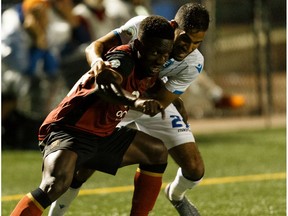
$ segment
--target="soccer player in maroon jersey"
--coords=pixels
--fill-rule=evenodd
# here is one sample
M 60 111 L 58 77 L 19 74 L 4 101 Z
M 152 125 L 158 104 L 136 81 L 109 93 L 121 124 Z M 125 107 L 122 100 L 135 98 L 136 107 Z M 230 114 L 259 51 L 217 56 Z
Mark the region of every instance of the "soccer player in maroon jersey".
M 135 164 L 139 164 L 138 171 L 135 176 L 135 185 L 134 200 L 131 215 L 147 215 L 153 207 L 161 187 L 163 173 L 167 164 L 167 151 L 161 141 L 142 132 L 125 127 L 115 128 L 131 107 L 151 116 L 163 111 L 163 106 L 156 100 L 144 98 L 141 94 L 154 84 L 164 63 L 168 58 L 173 46 L 174 31 L 169 23 L 165 18 L 158 16 L 149 16 L 141 22 L 138 37 L 133 43 L 117 47 L 106 55 L 106 59 L 113 69 L 103 68 L 96 76 L 92 70 L 84 74 L 58 106 L 47 116 L 39 130 L 40 147 L 43 153 L 42 180 L 38 188 L 24 196 L 19 202 L 11 214 L 15 216 L 41 215 L 46 208 L 66 191 L 73 183 L 73 178 L 81 168 L 96 170 L 115 175 L 119 167 Z M 141 186 L 145 181 L 150 183 L 146 185 L 144 193 Z M 145 199 L 149 196 L 149 200 Z

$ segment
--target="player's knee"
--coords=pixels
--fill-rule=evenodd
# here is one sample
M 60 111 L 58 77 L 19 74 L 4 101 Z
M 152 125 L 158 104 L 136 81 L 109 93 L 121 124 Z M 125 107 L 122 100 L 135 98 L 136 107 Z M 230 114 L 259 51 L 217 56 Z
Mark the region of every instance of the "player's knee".
M 187 162 L 184 166 L 180 167 L 182 168 L 183 175 L 187 178 L 194 181 L 200 180 L 204 175 L 205 171 L 205 168 L 204 163 L 201 157 L 197 158 L 192 159 L 194 160 L 187 161 Z
M 152 151 L 151 149 L 149 156 L 148 154 L 151 163 L 154 164 L 162 164 L 167 163 L 168 157 L 168 153 L 167 149 L 161 141 L 159 140 L 160 141 L 156 144 L 155 142 L 152 146 L 153 146 Z
M 82 168 L 84 169 L 80 169 L 76 174 L 73 179 L 74 183 L 76 181 L 80 183 L 80 182 L 83 183 L 87 181 L 93 174 L 96 171 L 91 169 L 86 169 Z
M 51 201 L 54 201 L 64 193 L 66 192 L 66 191 L 69 187 L 71 183 L 71 179 L 65 175 L 57 175 L 57 177 L 53 176 L 47 177 L 43 180 L 40 186 L 40 187 L 43 191 L 47 193 Z

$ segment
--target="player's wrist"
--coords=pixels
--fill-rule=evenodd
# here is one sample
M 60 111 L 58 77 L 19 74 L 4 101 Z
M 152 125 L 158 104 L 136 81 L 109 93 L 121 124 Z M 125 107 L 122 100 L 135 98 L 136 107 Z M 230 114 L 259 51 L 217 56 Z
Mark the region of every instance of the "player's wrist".
M 91 69 L 98 61 L 102 61 L 104 60 L 100 57 L 95 58 L 91 63 L 90 65 Z
M 132 108 L 136 108 L 137 106 L 137 102 L 138 98 L 134 98 L 136 99 L 130 99 L 129 107 L 130 106 Z

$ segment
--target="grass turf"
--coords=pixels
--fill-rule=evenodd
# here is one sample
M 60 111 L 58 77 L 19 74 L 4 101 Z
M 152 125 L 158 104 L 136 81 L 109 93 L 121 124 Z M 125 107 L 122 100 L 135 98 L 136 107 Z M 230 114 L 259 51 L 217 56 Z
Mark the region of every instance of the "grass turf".
M 286 132 L 284 128 L 274 129 L 232 132 L 202 135 L 196 135 L 197 142 L 205 162 L 206 170 L 204 182 L 187 193 L 188 198 L 197 206 L 203 216 L 230 216 L 234 215 L 249 216 L 269 215 L 282 216 L 286 215 Z M 133 184 L 133 177 L 136 166 L 121 168 L 115 177 L 100 173 L 96 173 L 82 188 L 88 190 L 88 194 L 79 196 L 75 201 L 66 215 L 127 216 L 131 205 L 132 190 L 130 186 L 127 191 L 100 193 L 88 189 L 129 186 Z M 41 180 L 41 154 L 36 151 L 2 151 L 2 215 L 9 215 L 19 199 L 18 194 L 24 194 L 36 188 Z M 163 191 L 161 191 L 153 212 L 149 215 L 173 216 L 178 214 L 165 198 Z M 178 167 L 170 158 L 168 167 L 163 178 L 164 185 L 173 179 Z M 47 215 L 47 209 L 43 215 Z

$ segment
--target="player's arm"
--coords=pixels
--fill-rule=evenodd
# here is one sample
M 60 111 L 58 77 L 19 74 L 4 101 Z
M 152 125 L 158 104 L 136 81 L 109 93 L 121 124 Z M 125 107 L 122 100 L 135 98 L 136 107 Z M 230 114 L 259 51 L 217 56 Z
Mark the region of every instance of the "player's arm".
M 94 73 L 100 69 L 100 70 L 107 66 L 106 65 L 103 60 L 102 57 L 104 53 L 105 53 L 113 47 L 120 45 L 121 45 L 121 43 L 119 39 L 117 37 L 114 32 L 109 32 L 109 33 L 102 37 L 92 42 L 85 50 L 86 58 Z
M 169 105 L 180 96 L 179 94 L 175 94 L 168 90 L 167 89 L 165 86 L 165 84 L 159 79 L 158 78 L 153 87 L 146 91 L 147 96 L 150 97 L 151 97 L 159 101 L 160 101 L 164 108 L 165 108 Z
M 85 51 L 86 55 L 87 62 L 88 62 L 95 74 L 97 70 L 97 69 L 101 69 L 101 68 L 106 66 L 103 61 L 102 58 L 105 53 L 112 48 L 119 45 L 126 44 L 130 42 L 136 38 L 138 30 L 137 29 L 140 23 L 146 16 L 136 16 L 127 21 L 124 25 L 119 28 L 115 29 L 104 36 L 93 42 L 87 47 Z
M 163 105 L 164 109 L 172 103 L 173 103 L 176 108 L 183 118 L 183 120 L 186 124 L 188 120 L 188 115 L 183 102 L 181 98 L 180 99 L 180 94 L 175 94 L 168 90 L 167 89 L 162 81 L 159 79 L 152 88 L 147 91 L 147 96 L 150 97 L 151 97 L 157 100 Z
M 188 124 L 188 114 L 184 105 L 184 104 L 183 100 L 179 97 L 172 102 L 173 104 L 176 108 L 182 117 L 184 122 L 187 124 Z
M 148 115 L 153 116 L 160 112 L 162 113 L 163 119 L 165 115 L 164 109 L 160 102 L 154 99 L 145 99 L 139 98 L 133 95 L 129 92 L 121 88 L 121 83 L 123 79 L 121 75 L 116 71 L 112 69 L 105 69 L 99 73 L 96 77 L 96 82 L 98 86 L 97 91 L 98 95 L 103 99 L 112 103 L 117 103 L 127 105 L 131 107 Z

